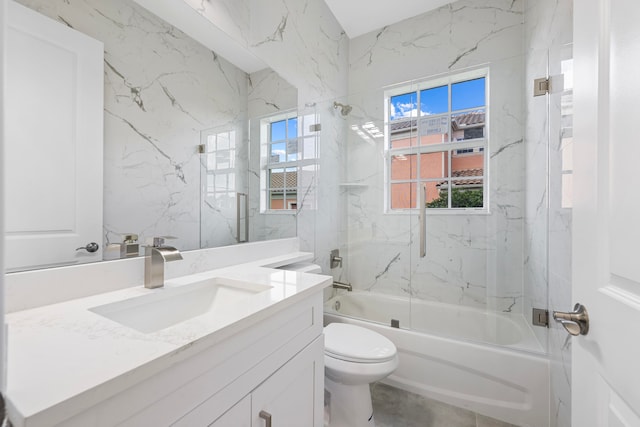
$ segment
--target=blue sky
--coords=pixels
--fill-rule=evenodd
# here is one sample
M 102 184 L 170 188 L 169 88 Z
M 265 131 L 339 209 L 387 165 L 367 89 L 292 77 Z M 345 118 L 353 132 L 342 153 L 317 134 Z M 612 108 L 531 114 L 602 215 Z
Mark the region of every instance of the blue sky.
M 286 128 L 286 124 L 288 120 L 289 129 L 288 130 L 288 137 L 293 138 L 297 137 L 297 118 L 292 118 L 287 120 L 283 120 L 276 122 L 271 123 L 271 141 L 278 141 L 283 140 L 287 138 Z
M 417 97 L 417 92 L 408 93 L 391 97 L 390 108 L 391 106 L 391 120 L 408 117 L 415 117 L 422 115 L 440 114 L 448 111 L 448 86 L 445 85 L 420 91 L 420 108 L 418 112 Z M 480 78 L 472 80 L 456 83 L 451 86 L 452 111 L 478 107 L 485 105 L 485 78 Z
M 286 157 L 286 144 L 285 140 L 288 138 L 297 138 L 297 130 L 298 122 L 297 118 L 292 118 L 287 120 L 283 120 L 271 123 L 270 129 L 271 131 L 271 141 L 284 141 L 280 143 L 275 143 L 271 145 L 271 156 L 278 156 L 280 162 L 295 160 L 298 158 L 297 150 L 295 153 L 291 149 L 287 160 Z M 288 124 L 288 130 L 287 127 L 287 122 Z

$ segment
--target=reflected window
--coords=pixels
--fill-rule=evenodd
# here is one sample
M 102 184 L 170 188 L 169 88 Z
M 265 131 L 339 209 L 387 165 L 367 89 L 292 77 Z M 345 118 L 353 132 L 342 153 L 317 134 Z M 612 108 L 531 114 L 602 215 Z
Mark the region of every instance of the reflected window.
M 385 167 L 387 172 L 386 203 L 388 211 L 418 208 L 419 191 L 426 191 L 426 207 L 433 209 L 486 209 L 487 184 L 485 152 L 488 146 L 486 119 L 488 110 L 487 81 L 487 69 L 422 81 L 387 91 L 385 101 L 388 114 L 386 118 Z
M 316 137 L 314 133 L 305 134 L 299 133 L 298 121 L 303 122 L 305 117 L 297 117 L 296 112 L 292 111 L 261 119 L 262 148 L 261 173 L 261 212 L 296 211 L 300 204 L 299 199 L 306 194 L 305 189 L 312 184 L 315 174 L 315 167 L 317 155 Z M 312 200 L 305 199 L 306 204 L 313 204 Z
M 235 202 L 236 192 L 236 134 L 235 130 L 226 131 L 212 132 L 203 135 L 205 162 L 204 169 L 206 174 L 205 195 L 209 204 L 218 208 L 232 207 Z

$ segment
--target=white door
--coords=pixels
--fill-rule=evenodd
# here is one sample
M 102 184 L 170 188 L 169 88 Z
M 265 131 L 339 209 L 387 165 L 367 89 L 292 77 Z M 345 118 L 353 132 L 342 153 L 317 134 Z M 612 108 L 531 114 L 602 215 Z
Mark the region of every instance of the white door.
M 11 0 L 8 5 L 6 44 L 5 116 L 6 248 L 5 265 L 8 271 L 102 260 L 101 248 L 94 252 L 76 249 L 92 242 L 102 243 L 103 71 L 103 47 L 102 43 L 16 3 Z
M 587 307 L 590 319 L 589 334 L 573 337 L 572 422 L 575 427 L 640 426 L 640 142 L 635 129 L 640 116 L 640 2 L 636 0 L 579 0 L 574 2 L 574 96 L 574 177 L 573 298 Z

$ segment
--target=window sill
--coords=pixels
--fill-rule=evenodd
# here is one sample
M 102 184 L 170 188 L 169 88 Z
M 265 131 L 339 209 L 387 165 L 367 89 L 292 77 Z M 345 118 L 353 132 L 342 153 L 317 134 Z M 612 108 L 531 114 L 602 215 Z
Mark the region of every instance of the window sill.
M 428 216 L 433 215 L 437 216 L 448 215 L 458 216 L 463 215 L 490 215 L 491 213 L 488 208 L 476 208 L 478 209 L 470 208 L 471 209 L 463 208 L 439 209 L 431 208 L 433 209 L 426 209 L 426 213 Z M 420 211 L 416 208 L 412 209 L 394 210 L 387 210 L 383 213 L 386 215 L 418 215 Z

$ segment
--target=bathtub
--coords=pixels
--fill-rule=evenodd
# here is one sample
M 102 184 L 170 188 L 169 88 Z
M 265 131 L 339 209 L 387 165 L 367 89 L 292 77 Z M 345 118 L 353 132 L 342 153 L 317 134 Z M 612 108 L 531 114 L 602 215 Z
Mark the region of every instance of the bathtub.
M 381 294 L 353 291 L 335 296 L 325 303 L 324 324 L 336 322 L 355 324 L 377 331 L 391 340 L 397 347 L 400 360 L 399 368 L 383 382 L 393 386 L 520 426 L 545 427 L 549 425 L 549 361 L 527 323 L 521 315 L 488 312 L 479 309 L 415 300 Z M 399 322 L 399 328 L 389 326 L 392 319 Z

